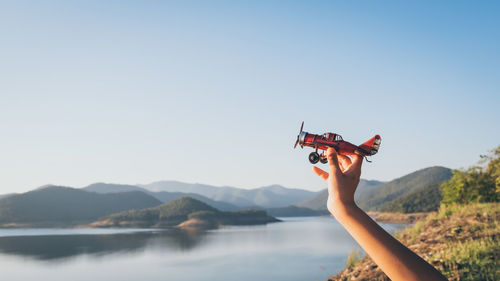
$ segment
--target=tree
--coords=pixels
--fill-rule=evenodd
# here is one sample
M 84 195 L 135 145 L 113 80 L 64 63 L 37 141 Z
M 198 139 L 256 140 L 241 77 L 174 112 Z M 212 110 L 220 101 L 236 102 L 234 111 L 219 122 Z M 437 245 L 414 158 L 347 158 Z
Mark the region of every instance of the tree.
M 486 173 L 487 173 L 495 180 L 496 192 L 498 195 L 500 192 L 500 146 L 495 149 L 491 151 L 490 155 L 482 156 L 480 157 L 482 158 L 484 162 L 488 162 L 486 169 Z
M 481 163 L 487 163 L 486 167 L 480 166 L 473 166 L 465 170 L 457 170 L 453 171 L 453 176 L 449 181 L 445 182 L 441 185 L 442 189 L 443 197 L 442 203 L 447 204 L 451 204 L 455 203 L 462 204 L 484 202 L 498 202 L 500 198 L 500 146 L 489 155 L 485 156 L 481 156 L 482 160 Z

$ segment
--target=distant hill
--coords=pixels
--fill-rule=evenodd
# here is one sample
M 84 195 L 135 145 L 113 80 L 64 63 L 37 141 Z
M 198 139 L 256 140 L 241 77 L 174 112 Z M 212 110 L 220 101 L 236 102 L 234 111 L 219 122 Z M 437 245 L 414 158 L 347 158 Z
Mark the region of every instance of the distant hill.
M 135 185 L 113 184 L 109 183 L 95 183 L 88 186 L 82 188 L 82 190 L 104 194 L 107 193 L 115 193 L 119 192 L 136 191 L 141 191 L 147 193 L 150 191 L 148 190 L 143 188 Z
M 416 192 L 430 185 L 440 183 L 449 179 L 452 177 L 452 173 L 450 169 L 443 167 L 435 166 L 416 171 L 377 187 L 376 189 L 368 190 L 359 195 L 357 202 L 358 202 L 359 206 L 365 210 L 379 210 L 384 205 L 403 196 Z
M 131 227 L 162 227 L 193 223 L 207 227 L 214 227 L 221 224 L 257 224 L 277 221 L 276 219 L 267 215 L 265 211 L 257 210 L 250 210 L 234 212 L 226 212 L 220 211 L 198 200 L 188 197 L 183 197 L 155 207 L 138 210 L 132 210 L 110 215 L 90 225 L 104 227 L 118 227 L 122 226 Z
M 272 216 L 277 217 L 291 217 L 312 216 L 316 216 L 329 215 L 329 212 L 326 210 L 314 210 L 309 208 L 294 206 L 289 206 L 285 207 L 275 208 L 270 208 L 266 209 L 267 213 Z
M 140 186 L 149 190 L 157 192 L 159 191 L 174 192 L 192 193 L 201 195 L 216 201 L 226 202 L 242 208 L 259 206 L 266 208 L 282 207 L 289 206 L 314 196 L 315 192 L 308 191 L 300 189 L 294 189 L 288 188 L 278 185 L 274 185 L 253 189 L 243 189 L 232 187 L 219 187 L 202 184 L 193 184 L 174 181 L 162 181 Z
M 422 189 L 394 200 L 383 205 L 380 209 L 383 213 L 384 212 L 411 213 L 437 211 L 439 208 L 442 197 L 440 190 L 440 183 L 435 183 Z
M 201 195 L 193 193 L 171 192 L 159 191 L 161 192 L 150 192 L 151 195 L 163 202 L 169 202 L 176 199 L 183 197 L 190 197 L 196 199 L 213 207 L 219 210 L 224 211 L 233 211 L 240 210 L 241 208 L 230 203 L 226 202 L 213 200 Z
M 159 205 L 161 202 L 155 198 L 147 194 L 138 191 L 104 194 L 100 194 L 67 187 L 55 186 L 50 186 L 20 194 L 11 195 L 0 199 L 0 224 L 15 223 L 25 224 L 34 223 L 40 224 L 49 223 L 53 223 L 70 224 L 77 221 L 83 221 L 94 220 L 102 216 L 125 210 L 146 208 Z
M 2 194 L 0 195 L 0 199 L 5 198 L 16 194 L 18 193 L 10 193 L 8 194 Z
M 94 192 L 103 194 L 110 193 L 122 192 L 127 191 L 141 191 L 150 195 L 165 203 L 179 198 L 188 196 L 196 199 L 216 208 L 220 210 L 227 211 L 234 211 L 240 209 L 240 208 L 232 204 L 225 202 L 213 200 L 202 195 L 197 194 L 193 193 L 175 192 L 160 191 L 156 192 L 137 186 L 133 185 L 127 185 L 104 183 L 95 183 L 81 189 Z
M 313 198 L 302 201 L 295 205 L 315 210 L 327 210 L 326 204 L 328 197 L 328 192 L 326 188 L 316 194 Z M 376 190 L 377 187 L 381 186 L 384 182 L 373 180 L 369 180 L 361 179 L 355 194 L 356 202 L 362 194 Z

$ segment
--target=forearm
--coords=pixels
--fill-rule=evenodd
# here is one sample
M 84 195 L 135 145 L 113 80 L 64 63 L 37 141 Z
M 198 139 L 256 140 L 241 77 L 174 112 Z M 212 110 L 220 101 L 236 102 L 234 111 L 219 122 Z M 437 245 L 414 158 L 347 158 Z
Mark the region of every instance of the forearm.
M 347 205 L 337 204 L 335 208 L 334 216 L 352 236 L 365 251 L 384 272 L 390 279 L 395 281 L 402 280 L 446 280 L 442 274 L 421 258 L 402 244 L 383 229 L 364 212 L 354 204 Z

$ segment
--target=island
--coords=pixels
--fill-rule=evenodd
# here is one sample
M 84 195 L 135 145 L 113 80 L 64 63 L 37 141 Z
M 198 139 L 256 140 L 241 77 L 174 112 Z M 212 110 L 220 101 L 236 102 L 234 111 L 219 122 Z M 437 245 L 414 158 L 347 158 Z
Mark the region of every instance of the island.
M 269 215 L 263 210 L 243 210 L 231 212 L 219 210 L 191 197 L 182 197 L 180 198 L 158 206 L 136 210 L 128 210 L 106 216 L 88 225 L 90 227 L 129 227 L 152 228 L 164 228 L 168 227 L 189 228 L 216 228 L 222 225 L 249 225 L 264 224 L 281 221 Z

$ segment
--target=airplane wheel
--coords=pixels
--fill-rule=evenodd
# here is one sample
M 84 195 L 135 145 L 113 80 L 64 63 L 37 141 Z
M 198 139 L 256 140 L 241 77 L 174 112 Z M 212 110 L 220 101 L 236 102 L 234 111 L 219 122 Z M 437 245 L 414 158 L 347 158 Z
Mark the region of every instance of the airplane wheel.
M 310 163 L 315 164 L 319 161 L 320 157 L 318 153 L 317 152 L 313 152 L 309 154 L 309 159 Z
M 320 162 L 324 164 L 328 163 L 328 159 L 325 157 L 321 157 L 320 160 Z

